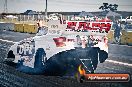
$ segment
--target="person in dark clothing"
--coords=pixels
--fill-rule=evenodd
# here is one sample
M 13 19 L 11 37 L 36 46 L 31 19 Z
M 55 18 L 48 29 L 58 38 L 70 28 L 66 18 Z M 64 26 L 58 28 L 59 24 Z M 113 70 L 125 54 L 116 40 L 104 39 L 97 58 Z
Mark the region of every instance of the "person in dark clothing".
M 118 20 L 114 26 L 114 38 L 116 43 L 119 43 L 120 42 L 121 30 L 121 24 L 119 22 Z

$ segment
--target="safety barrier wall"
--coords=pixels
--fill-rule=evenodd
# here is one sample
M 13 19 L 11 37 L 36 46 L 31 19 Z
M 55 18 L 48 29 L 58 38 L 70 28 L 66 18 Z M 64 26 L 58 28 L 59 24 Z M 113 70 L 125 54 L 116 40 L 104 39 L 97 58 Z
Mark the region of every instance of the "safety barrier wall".
M 24 32 L 27 33 L 37 33 L 37 25 L 31 24 L 24 24 Z
M 132 45 L 132 32 L 127 32 L 127 43 L 128 45 Z
M 132 45 L 132 32 L 126 31 L 127 30 L 122 30 L 121 40 L 121 44 L 125 44 Z
M 120 43 L 123 44 L 127 44 L 127 32 L 124 30 L 122 30 L 121 40 Z
M 24 28 L 23 24 L 17 23 L 15 23 L 14 30 L 14 31 L 19 32 L 23 32 L 23 28 Z
M 3 30 L 14 30 L 14 23 L 6 23 L 2 22 L 4 23 L 0 23 L 0 29 Z
M 37 31 L 37 25 L 31 24 L 25 24 L 15 23 L 14 27 L 14 31 L 17 32 L 31 33 L 36 33 Z
M 29 31 L 28 24 L 24 24 L 24 31 L 25 33 L 29 33 Z
M 108 35 L 107 33 L 108 41 L 111 43 L 115 42 L 114 41 L 114 30 L 110 30 L 112 31 L 109 31 Z
M 123 30 L 121 31 L 122 35 L 120 37 L 120 44 L 125 45 L 132 45 L 132 32 L 126 31 L 127 30 Z M 114 43 L 115 41 L 114 34 L 114 30 L 112 30 L 107 34 L 108 40 L 110 43 Z

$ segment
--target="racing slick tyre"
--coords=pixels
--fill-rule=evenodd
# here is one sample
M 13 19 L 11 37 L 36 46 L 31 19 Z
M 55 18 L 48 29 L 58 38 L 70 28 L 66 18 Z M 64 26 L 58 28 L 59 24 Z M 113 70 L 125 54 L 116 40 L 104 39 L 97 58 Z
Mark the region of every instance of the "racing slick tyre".
M 44 62 L 46 59 L 45 54 L 46 56 L 46 54 L 43 48 L 39 48 L 36 53 L 35 57 L 34 68 L 33 68 L 23 65 L 24 60 L 19 61 L 19 63 L 17 65 L 17 70 L 22 71 L 20 72 L 24 72 L 30 74 L 42 74 L 44 70 L 43 68 L 44 66 Z M 45 58 L 45 59 L 44 60 L 44 58 Z
M 15 58 L 15 55 L 14 55 L 12 50 L 10 50 L 7 55 L 7 58 Z
M 44 75 L 57 76 L 71 76 L 75 75 L 75 71 L 76 72 L 79 65 L 80 63 L 81 65 L 81 61 L 77 58 L 75 58 L 74 50 L 70 50 L 68 51 L 64 51 L 56 54 L 47 60 L 44 66 Z
M 10 50 L 7 55 L 7 58 L 4 59 L 4 63 L 5 63 L 12 66 L 16 66 L 17 65 L 13 62 L 15 59 L 15 55 L 14 55 L 12 50 Z
M 38 48 L 37 53 L 36 51 L 35 59 L 34 68 L 42 68 L 47 59 L 46 58 L 46 54 L 43 48 Z
M 100 63 L 103 63 L 108 57 L 108 53 L 107 52 L 103 50 L 99 50 L 99 59 Z

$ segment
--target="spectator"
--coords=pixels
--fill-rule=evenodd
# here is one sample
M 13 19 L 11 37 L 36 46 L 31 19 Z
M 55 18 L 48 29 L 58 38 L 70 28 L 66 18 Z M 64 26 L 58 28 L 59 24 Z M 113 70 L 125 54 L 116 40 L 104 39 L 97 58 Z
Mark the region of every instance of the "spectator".
M 37 25 L 38 25 L 38 29 L 37 33 L 39 34 L 36 35 L 46 35 L 47 33 L 48 28 L 44 26 L 43 21 L 42 20 L 38 20 Z
M 114 27 L 115 31 L 114 29 L 114 36 L 116 43 L 119 43 L 120 41 L 121 29 L 121 25 L 118 20 L 117 22 L 116 20 L 116 23 Z

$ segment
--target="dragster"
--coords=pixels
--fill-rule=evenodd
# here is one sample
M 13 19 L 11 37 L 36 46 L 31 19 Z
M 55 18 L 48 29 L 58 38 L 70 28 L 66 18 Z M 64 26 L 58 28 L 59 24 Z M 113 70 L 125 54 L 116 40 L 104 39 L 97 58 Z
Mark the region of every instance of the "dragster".
M 94 73 L 97 67 L 98 63 L 103 63 L 108 57 L 108 40 L 106 36 L 106 35 L 110 30 L 112 25 L 112 21 L 91 21 L 93 22 L 85 21 L 67 21 L 67 20 L 60 23 L 60 21 L 58 20 L 49 20 L 47 29 L 47 33 L 46 35 L 36 34 L 36 36 L 25 39 L 18 42 L 11 46 L 7 54 L 7 58 L 5 58 L 5 62 L 6 61 L 12 65 L 15 66 L 16 70 L 26 73 L 31 74 L 40 74 L 52 76 L 71 76 L 75 75 L 78 71 L 78 66 L 82 65 L 86 72 L 89 73 Z M 13 61 L 9 61 L 9 59 L 11 60 Z

